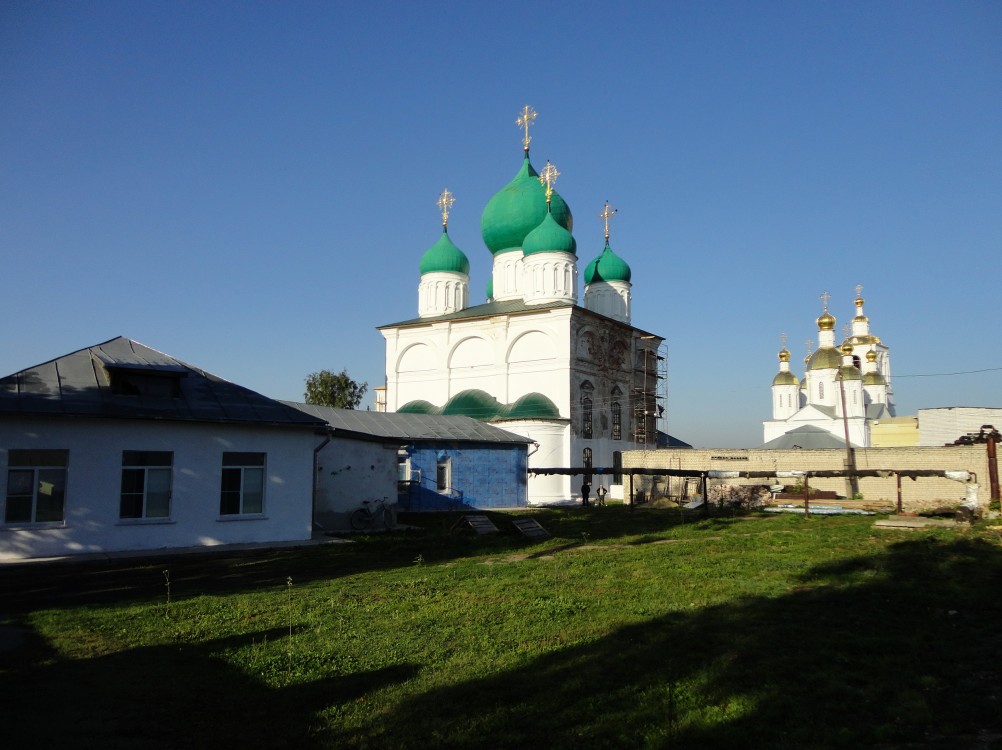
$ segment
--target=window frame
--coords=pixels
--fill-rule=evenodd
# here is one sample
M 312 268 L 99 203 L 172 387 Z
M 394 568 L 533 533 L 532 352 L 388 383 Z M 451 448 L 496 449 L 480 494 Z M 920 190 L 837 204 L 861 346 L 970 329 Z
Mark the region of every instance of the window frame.
M 622 409 L 619 401 L 614 401 L 610 403 L 611 419 L 611 434 L 612 440 L 622 440 Z
M 262 451 L 224 451 L 221 458 L 219 516 L 224 519 L 261 517 L 265 514 L 267 465 L 267 453 Z M 253 498 L 255 488 L 257 492 L 257 508 L 248 510 L 248 501 Z M 227 487 L 227 477 L 237 477 L 237 485 L 235 489 Z M 256 481 L 258 487 L 248 489 L 248 485 L 256 480 L 248 480 L 248 476 L 258 475 Z M 236 510 L 225 510 L 233 506 L 227 502 L 232 501 L 234 494 L 236 498 Z
M 9 449 L 7 453 L 7 484 L 5 488 L 3 526 L 8 527 L 28 526 L 35 527 L 53 527 L 65 525 L 68 478 L 69 449 Z M 60 496 L 58 500 L 58 517 L 39 519 L 39 498 L 44 488 L 44 484 L 49 484 L 60 489 Z M 16 500 L 29 497 L 30 509 L 28 518 L 10 519 L 12 499 Z M 23 486 L 30 487 L 30 497 L 24 491 L 11 495 L 14 474 L 24 474 L 31 472 L 29 483 Z M 49 481 L 57 478 L 59 482 Z
M 122 455 L 119 521 L 125 523 L 160 522 L 168 522 L 172 521 L 173 501 L 173 451 L 122 450 Z M 166 513 L 162 515 L 151 515 L 150 504 L 151 499 L 150 476 L 156 477 L 158 482 L 163 479 L 166 474 L 166 487 L 157 488 L 156 492 L 165 493 Z M 127 496 L 133 505 L 136 497 L 141 497 L 141 502 L 139 515 L 126 515 Z M 142 476 L 141 489 L 136 489 L 135 478 Z M 170 463 L 163 463 L 165 456 Z
M 452 462 L 451 457 L 436 460 L 436 491 L 442 493 L 450 491 L 452 484 Z

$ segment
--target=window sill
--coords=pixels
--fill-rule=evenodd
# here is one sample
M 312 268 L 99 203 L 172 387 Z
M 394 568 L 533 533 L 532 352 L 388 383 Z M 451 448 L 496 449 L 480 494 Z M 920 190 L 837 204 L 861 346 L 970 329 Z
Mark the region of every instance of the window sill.
M 14 522 L 7 524 L 0 524 L 0 531 L 32 531 L 48 529 L 56 529 L 67 528 L 66 521 L 58 521 L 56 522 Z
M 131 526 L 154 525 L 165 525 L 174 524 L 177 522 L 171 518 L 138 518 L 134 519 L 119 519 L 115 525 L 118 526 Z
M 268 517 L 264 514 L 229 514 L 220 516 L 215 520 L 221 523 L 244 521 L 268 520 Z

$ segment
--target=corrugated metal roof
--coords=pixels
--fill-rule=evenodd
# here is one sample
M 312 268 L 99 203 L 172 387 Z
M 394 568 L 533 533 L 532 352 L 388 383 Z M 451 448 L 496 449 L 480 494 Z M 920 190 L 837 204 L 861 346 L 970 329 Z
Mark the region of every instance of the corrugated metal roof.
M 119 337 L 17 372 L 0 380 L 0 414 L 86 416 L 131 419 L 157 419 L 199 422 L 221 422 L 321 426 L 323 421 L 127 338 Z M 164 386 L 145 392 L 141 386 L 132 394 L 113 393 L 112 382 L 117 373 L 125 373 L 125 378 L 160 378 Z
M 328 422 L 336 431 L 348 432 L 378 438 L 405 441 L 457 441 L 491 443 L 514 443 L 527 444 L 533 442 L 529 439 L 466 416 L 450 416 L 406 413 L 377 412 L 341 409 L 295 402 L 287 401 L 281 403 Z

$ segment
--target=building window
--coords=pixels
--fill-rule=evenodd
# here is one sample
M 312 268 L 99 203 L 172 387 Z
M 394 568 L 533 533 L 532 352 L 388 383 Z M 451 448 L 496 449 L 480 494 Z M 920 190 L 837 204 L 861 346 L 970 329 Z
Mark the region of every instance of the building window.
M 592 399 L 586 397 L 582 403 L 583 410 L 582 411 L 582 437 L 590 440 L 593 436 L 593 412 Z
M 621 440 L 622 432 L 622 412 L 620 402 L 612 402 L 611 407 L 611 418 L 612 422 L 611 426 L 612 438 L 614 440 Z
M 613 451 L 613 468 L 614 470 L 612 484 L 622 484 L 623 480 L 622 475 L 622 451 Z
M 436 486 L 438 492 L 446 492 L 450 490 L 451 486 L 451 459 L 446 458 L 437 460 L 436 471 Z
M 265 467 L 265 454 L 254 452 L 223 452 L 222 464 L 220 506 L 220 515 L 255 514 L 263 514 L 263 499 Z
M 169 518 L 170 510 L 173 453 L 169 451 L 123 451 L 120 513 L 120 517 L 124 519 L 155 518 Z
M 39 523 L 60 522 L 64 521 L 64 506 L 66 483 L 66 469 L 68 462 L 68 450 L 10 450 L 8 456 L 8 476 L 4 523 Z
M 819 398 L 823 399 L 824 397 L 824 384 L 823 382 L 819 382 L 818 389 L 819 394 Z

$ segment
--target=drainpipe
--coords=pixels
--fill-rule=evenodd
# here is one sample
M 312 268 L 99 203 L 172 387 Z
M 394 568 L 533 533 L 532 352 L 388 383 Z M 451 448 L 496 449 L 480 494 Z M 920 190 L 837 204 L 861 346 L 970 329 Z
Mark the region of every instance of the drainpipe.
M 318 489 L 319 461 L 319 452 L 331 442 L 334 434 L 334 429 L 328 425 L 325 439 L 313 450 L 313 469 L 312 494 L 311 527 L 317 527 L 318 525 L 316 517 Z

